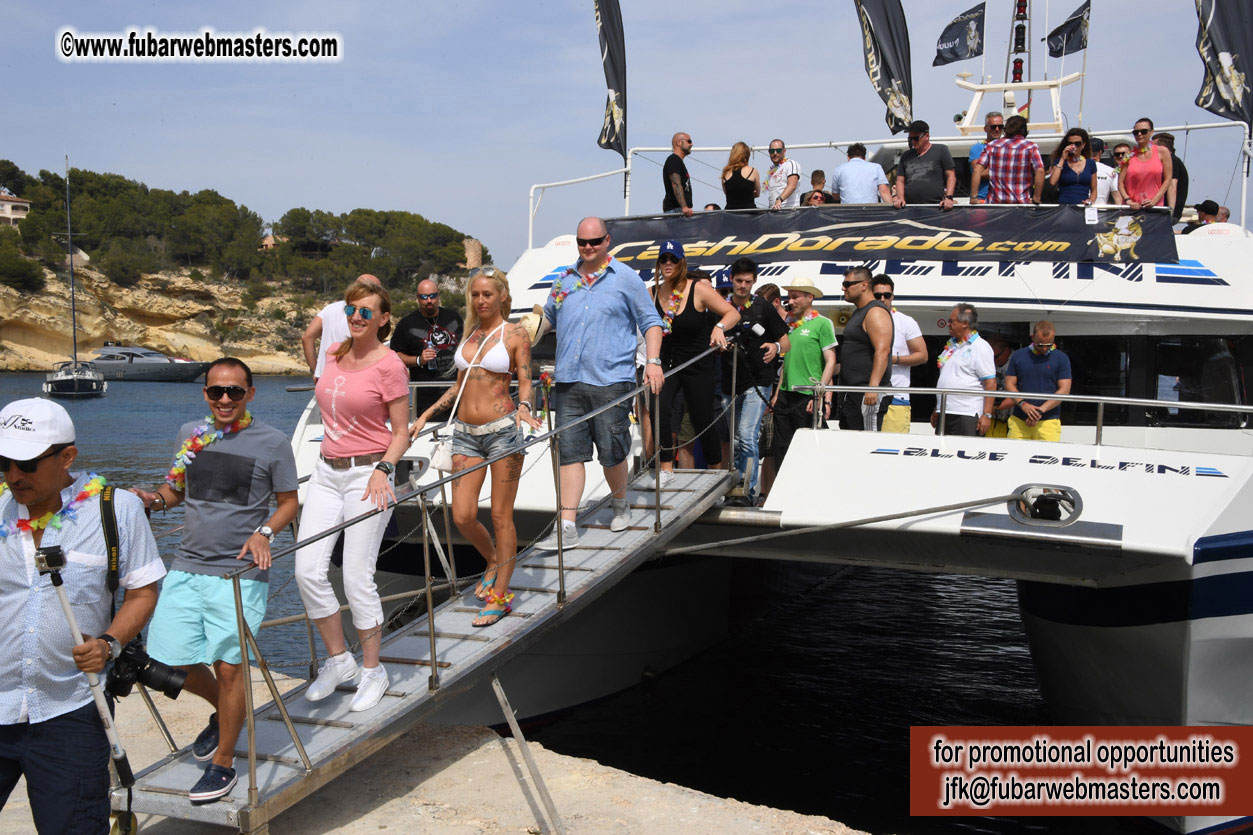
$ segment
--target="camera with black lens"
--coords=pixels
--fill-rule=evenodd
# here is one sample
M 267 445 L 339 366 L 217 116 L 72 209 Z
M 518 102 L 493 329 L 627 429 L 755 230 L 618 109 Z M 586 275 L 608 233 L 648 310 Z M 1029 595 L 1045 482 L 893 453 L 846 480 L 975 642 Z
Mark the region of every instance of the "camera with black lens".
M 56 571 L 62 571 L 66 566 L 66 560 L 63 550 L 60 546 L 49 546 L 36 549 L 34 555 L 34 560 L 39 574 L 46 574 Z
M 146 652 L 140 638 L 136 637 L 125 646 L 110 670 L 105 685 L 105 691 L 117 699 L 130 695 L 133 685 L 137 682 L 150 689 L 161 692 L 170 699 L 176 699 L 183 688 L 187 672 L 152 659 Z

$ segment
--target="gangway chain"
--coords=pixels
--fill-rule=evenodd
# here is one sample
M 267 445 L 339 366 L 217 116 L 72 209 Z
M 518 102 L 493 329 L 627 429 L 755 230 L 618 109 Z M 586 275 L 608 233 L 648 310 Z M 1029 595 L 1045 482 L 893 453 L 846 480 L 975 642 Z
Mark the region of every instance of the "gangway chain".
M 495 672 L 553 628 L 579 613 L 642 563 L 657 554 L 725 494 L 733 475 L 726 470 L 677 472 L 673 481 L 661 489 L 659 532 L 657 493 L 653 478 L 641 474 L 629 484 L 630 526 L 619 534 L 608 530 L 612 512 L 606 497 L 579 516 L 580 546 L 565 553 L 565 605 L 557 603 L 562 579 L 555 553 L 531 548 L 520 555 L 512 583 L 514 612 L 486 630 L 470 625 L 481 607 L 471 586 L 434 609 L 434 630 L 424 617 L 384 639 L 380 652 L 382 662 L 388 665 L 391 685 L 378 707 L 350 714 L 348 696 L 334 696 L 318 703 L 304 701 L 305 684 L 254 711 L 257 798 L 250 802 L 247 729 L 241 736 L 236 753 L 240 778 L 231 794 L 212 804 L 192 805 L 185 788 L 195 782 L 203 765 L 193 759 L 189 745 L 138 773 L 130 802 L 130 811 L 235 827 L 244 833 L 264 833 L 271 819 L 414 727 L 459 694 L 495 676 Z M 127 809 L 127 790 L 118 788 L 110 794 L 114 810 Z M 284 706 L 304 750 L 298 750 L 280 713 Z M 500 696 L 506 682 L 494 682 Z

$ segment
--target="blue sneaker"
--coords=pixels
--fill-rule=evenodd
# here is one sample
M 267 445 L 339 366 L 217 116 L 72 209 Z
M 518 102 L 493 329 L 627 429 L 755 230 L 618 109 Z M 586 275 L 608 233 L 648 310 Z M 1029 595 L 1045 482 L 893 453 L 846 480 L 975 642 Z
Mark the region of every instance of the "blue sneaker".
M 230 793 L 237 781 L 236 769 L 226 768 L 210 762 L 202 776 L 189 792 L 189 799 L 194 804 L 200 804 L 212 802 Z
M 210 718 L 208 723 L 192 744 L 192 754 L 197 761 L 204 762 L 210 760 L 215 754 L 219 745 L 219 731 L 217 714 L 213 713 Z

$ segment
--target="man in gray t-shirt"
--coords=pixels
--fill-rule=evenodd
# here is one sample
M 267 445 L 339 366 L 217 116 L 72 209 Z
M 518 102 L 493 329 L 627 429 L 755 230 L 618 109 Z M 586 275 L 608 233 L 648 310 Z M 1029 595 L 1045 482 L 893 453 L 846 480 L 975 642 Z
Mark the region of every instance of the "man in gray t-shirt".
M 149 654 L 159 661 L 188 670 L 184 688 L 208 701 L 217 709 L 191 748 L 197 761 L 212 760 L 188 795 L 193 803 L 210 802 L 229 794 L 237 779 L 232 758 L 244 718 L 244 695 L 233 583 L 224 576 L 253 562 L 254 566 L 239 581 L 245 619 L 254 634 L 265 616 L 273 534 L 291 523 L 298 512 L 296 467 L 289 439 L 272 426 L 253 420 L 246 407 L 255 396 L 251 372 L 240 359 L 222 358 L 209 365 L 204 396 L 211 409 L 210 423 L 192 422 L 182 426 L 172 474 L 154 493 L 136 490 L 149 510 L 162 510 L 184 503 L 186 511 L 182 544 L 167 576 L 149 630 Z M 189 449 L 195 454 L 189 459 L 182 454 Z M 271 497 L 278 505 L 271 514 Z
M 897 208 L 912 205 L 938 204 L 945 211 L 952 209 L 956 183 L 955 166 L 947 145 L 930 143 L 929 127 L 925 121 L 917 120 L 908 125 L 909 149 L 902 154 L 898 163 L 893 204 Z

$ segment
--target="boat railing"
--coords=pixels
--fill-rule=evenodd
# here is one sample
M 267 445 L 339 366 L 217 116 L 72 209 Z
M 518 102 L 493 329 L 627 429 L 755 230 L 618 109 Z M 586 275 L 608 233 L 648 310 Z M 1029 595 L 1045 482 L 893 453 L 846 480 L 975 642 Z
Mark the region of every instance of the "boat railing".
M 826 392 L 862 394 L 897 395 L 904 393 L 937 396 L 938 434 L 943 436 L 948 396 L 1008 398 L 1019 400 L 1042 400 L 1096 404 L 1095 446 L 1102 446 L 1106 406 L 1156 408 L 1231 413 L 1241 415 L 1241 428 L 1247 427 L 1253 412 L 1253 404 L 1214 403 L 1201 401 L 1168 400 L 1114 396 L 1047 393 L 995 390 L 927 387 L 897 387 L 877 386 L 825 385 L 815 382 L 809 387 L 817 407 L 819 398 Z M 819 428 L 821 408 L 814 408 L 814 429 Z
M 622 404 L 631 402 L 650 386 L 646 383 L 633 387 L 629 392 L 575 420 L 553 428 L 553 406 L 548 389 L 542 392 L 548 425 L 547 431 L 531 436 L 512 449 L 424 484 L 415 484 L 409 479 L 409 489 L 396 496 L 383 508 L 376 508 L 271 553 L 271 563 L 292 556 L 299 550 L 399 505 L 417 501 L 421 515 L 424 588 L 393 597 L 424 596 L 432 664 L 427 689 L 435 693 L 440 687 L 436 631 L 434 621 L 436 590 L 448 590 L 454 595 L 458 593 L 458 579 L 454 569 L 449 572 L 447 583 L 435 586 L 431 568 L 431 532 L 435 526 L 428 523 L 430 496 L 455 481 L 539 444 L 548 444 L 553 468 L 555 495 L 554 521 L 557 543 L 558 590 L 556 600 L 559 608 L 566 604 L 565 548 L 561 520 L 561 469 L 559 444 L 553 442 L 558 436 Z M 224 576 L 233 584 L 237 635 L 240 648 L 248 744 L 248 805 L 258 804 L 256 733 L 252 686 L 251 659 L 255 660 L 306 773 L 313 772 L 313 765 L 300 739 L 254 634 L 244 617 L 241 578 L 256 567 L 253 562 Z M 654 464 L 655 517 L 653 527 L 654 533 L 661 533 L 661 467 Z M 305 621 L 311 658 L 316 661 L 312 624 L 306 613 L 267 625 Z M 711 347 L 702 353 L 664 373 L 669 378 L 719 350 Z M 153 701 L 145 696 L 144 700 L 158 725 L 164 729 L 165 725 Z M 651 409 L 655 439 L 660 437 L 660 409 Z M 451 529 L 445 525 L 449 554 L 452 548 Z M 426 427 L 418 437 L 434 432 L 441 427 Z M 172 751 L 177 751 L 167 731 L 164 736 Z M 308 390 L 312 386 L 291 386 L 288 390 Z M 735 384 L 736 363 L 732 363 L 732 388 Z M 733 405 L 730 426 L 735 427 Z
M 587 176 L 531 186 L 528 210 L 528 249 L 534 248 L 534 221 L 545 190 L 580 184 L 621 174 L 625 175 L 623 216 L 631 216 L 631 189 L 635 156 L 653 153 L 671 153 L 670 146 L 637 146 L 629 149 L 625 167 Z M 1241 152 L 1246 159 L 1253 156 L 1249 126 L 1236 120 L 1190 124 L 1156 126 L 1155 133 L 1169 132 L 1179 136 L 1194 132 L 1227 129 L 1237 129 L 1242 133 Z M 789 151 L 804 150 L 824 150 L 841 151 L 854 143 L 860 143 L 869 148 L 887 146 L 905 151 L 908 145 L 900 135 L 873 139 L 855 138 L 791 144 L 787 146 Z M 1091 138 L 1114 139 L 1127 139 L 1130 133 L 1127 129 L 1115 130 L 1089 130 Z M 932 136 L 931 142 L 941 144 L 969 143 L 972 137 L 958 134 L 950 136 Z M 1248 181 L 1247 176 L 1241 176 L 1241 187 L 1239 223 L 1244 228 Z M 1062 140 L 1066 133 L 1031 133 L 1030 140 L 1037 143 Z M 729 153 L 731 146 L 694 146 L 691 153 Z M 765 153 L 769 145 L 754 145 L 749 147 L 752 153 Z

